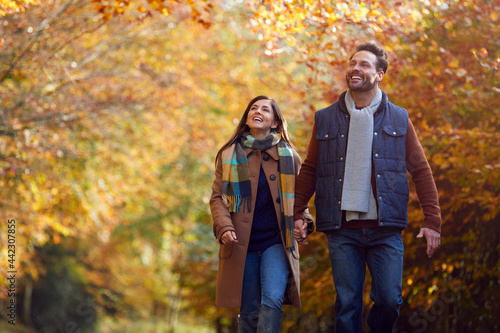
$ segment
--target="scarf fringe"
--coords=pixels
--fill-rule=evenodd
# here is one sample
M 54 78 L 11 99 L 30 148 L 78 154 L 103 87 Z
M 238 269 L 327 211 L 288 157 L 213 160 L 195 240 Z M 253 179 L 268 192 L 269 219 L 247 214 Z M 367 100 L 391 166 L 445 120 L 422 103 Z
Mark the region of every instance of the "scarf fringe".
M 292 248 L 292 243 L 293 231 L 289 230 L 287 230 L 285 239 L 286 243 L 286 248 L 288 249 Z
M 238 212 L 240 211 L 240 207 L 243 206 L 243 210 L 246 208 L 250 213 L 251 207 L 251 197 L 249 196 L 242 197 L 241 195 L 227 195 L 223 194 L 222 197 L 224 202 L 228 208 L 229 212 Z

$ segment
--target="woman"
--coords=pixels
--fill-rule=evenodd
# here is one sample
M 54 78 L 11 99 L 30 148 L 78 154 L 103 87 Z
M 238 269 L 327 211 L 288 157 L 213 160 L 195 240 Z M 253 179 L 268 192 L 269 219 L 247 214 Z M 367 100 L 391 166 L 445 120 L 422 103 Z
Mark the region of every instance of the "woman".
M 279 332 L 282 320 L 282 304 L 287 303 L 300 307 L 299 286 L 299 255 L 297 243 L 293 236 L 294 227 L 293 210 L 295 179 L 300 167 L 300 158 L 293 148 L 287 133 L 287 125 L 282 113 L 275 101 L 265 96 L 259 96 L 250 101 L 232 137 L 219 151 L 216 157 L 216 169 L 210 204 L 214 225 L 214 234 L 220 244 L 218 273 L 216 295 L 216 305 L 226 307 L 240 307 L 239 322 L 241 332 Z

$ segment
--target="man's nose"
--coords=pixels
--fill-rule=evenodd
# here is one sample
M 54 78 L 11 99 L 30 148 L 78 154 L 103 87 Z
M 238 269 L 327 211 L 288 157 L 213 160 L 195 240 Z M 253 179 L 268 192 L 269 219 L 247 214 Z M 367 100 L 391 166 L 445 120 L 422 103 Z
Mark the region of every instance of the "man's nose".
M 359 73 L 360 69 L 359 71 L 360 65 L 359 64 L 355 64 L 354 66 L 353 64 L 352 71 L 358 71 Z

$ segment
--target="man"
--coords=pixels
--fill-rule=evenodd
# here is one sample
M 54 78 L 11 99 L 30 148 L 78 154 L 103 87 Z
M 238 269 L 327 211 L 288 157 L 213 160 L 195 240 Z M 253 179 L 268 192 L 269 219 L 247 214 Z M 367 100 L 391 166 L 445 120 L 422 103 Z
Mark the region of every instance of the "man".
M 295 207 L 295 238 L 301 242 L 307 237 L 307 225 L 301 217 L 315 191 L 316 221 L 316 230 L 326 234 L 336 292 L 335 315 L 336 332 L 362 332 L 363 291 L 366 267 L 370 270 L 372 281 L 370 296 L 374 302 L 368 317 L 368 323 L 371 332 L 392 332 L 399 314 L 399 308 L 402 302 L 403 245 L 402 240 L 402 230 L 406 228 L 409 193 L 407 169 L 411 175 L 425 217 L 418 238 L 425 236 L 427 243 L 427 254 L 429 259 L 440 246 L 441 218 L 437 191 L 430 167 L 406 110 L 389 102 L 386 94 L 378 88 L 388 67 L 386 52 L 373 43 L 366 43 L 359 46 L 349 60 L 346 72 L 347 91 L 341 94 L 337 102 L 316 112 L 313 130 L 306 157 L 296 182 Z

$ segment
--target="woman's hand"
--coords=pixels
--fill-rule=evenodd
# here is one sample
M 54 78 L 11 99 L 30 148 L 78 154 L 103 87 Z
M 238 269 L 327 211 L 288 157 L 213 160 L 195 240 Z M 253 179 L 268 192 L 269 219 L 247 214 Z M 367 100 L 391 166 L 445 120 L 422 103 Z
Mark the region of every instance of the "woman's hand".
M 225 245 L 233 243 L 238 243 L 238 241 L 236 237 L 236 233 L 233 231 L 227 231 L 223 233 L 221 237 L 221 243 Z

